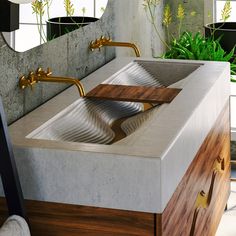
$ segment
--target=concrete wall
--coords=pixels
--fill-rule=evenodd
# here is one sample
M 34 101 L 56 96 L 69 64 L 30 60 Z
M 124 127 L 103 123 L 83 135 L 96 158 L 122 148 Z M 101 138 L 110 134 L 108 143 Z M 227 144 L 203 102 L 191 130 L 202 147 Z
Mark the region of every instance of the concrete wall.
M 132 42 L 136 43 L 139 47 L 141 51 L 142 56 L 160 56 L 163 52 L 164 47 L 157 36 L 152 26 L 148 20 L 147 21 L 147 16 L 143 6 L 143 0 L 115 0 L 115 35 L 116 40 L 121 41 L 125 41 Z M 164 33 L 162 25 L 163 0 L 162 0 L 159 6 L 156 11 L 156 16 L 157 16 L 156 20 L 158 25 L 158 29 L 164 38 Z M 134 56 L 132 50 L 122 49 L 117 49 L 117 56 Z
M 203 32 L 204 20 L 204 0 L 166 0 L 166 3 L 170 4 L 173 14 L 173 18 L 174 24 L 172 24 L 171 29 L 171 33 L 176 36 L 178 31 L 178 21 L 176 17 L 177 13 L 178 6 L 180 3 L 184 6 L 186 14 L 183 23 L 182 31 L 187 30 L 187 31 L 196 32 L 200 31 Z M 191 14 L 189 14 L 193 11 L 197 12 L 195 16 L 191 16 Z

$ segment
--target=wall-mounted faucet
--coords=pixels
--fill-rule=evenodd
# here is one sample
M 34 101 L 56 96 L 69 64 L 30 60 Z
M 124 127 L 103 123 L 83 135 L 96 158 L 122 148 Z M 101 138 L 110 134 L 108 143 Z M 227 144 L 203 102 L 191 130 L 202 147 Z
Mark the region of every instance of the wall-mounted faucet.
M 35 72 L 30 72 L 28 76 L 29 77 L 21 76 L 19 80 L 19 85 L 21 89 L 26 89 L 24 88 L 29 87 L 33 88 L 33 85 L 39 82 L 50 82 L 63 83 L 67 83 L 76 85 L 79 91 L 81 97 L 83 97 L 85 96 L 85 92 L 84 88 L 82 84 L 79 80 L 74 78 L 60 77 L 56 77 L 52 76 L 52 73 L 50 69 L 48 67 L 47 71 L 43 71 L 43 70 L 44 69 L 40 68 L 34 73 Z
M 137 57 L 140 57 L 140 51 L 138 47 L 133 43 L 123 42 L 113 42 L 112 39 L 102 36 L 101 38 L 97 39 L 96 40 L 91 42 L 89 46 L 90 50 L 94 51 L 96 49 L 100 49 L 105 46 L 109 46 L 122 47 L 128 47 L 133 49 Z

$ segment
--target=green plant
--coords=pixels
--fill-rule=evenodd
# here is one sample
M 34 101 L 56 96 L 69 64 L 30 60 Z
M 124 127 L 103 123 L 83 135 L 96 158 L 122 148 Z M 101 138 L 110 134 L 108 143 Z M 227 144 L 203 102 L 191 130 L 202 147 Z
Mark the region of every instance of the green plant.
M 157 25 L 156 10 L 157 8 L 160 4 L 160 0 L 144 0 L 143 3 L 143 5 L 147 15 L 147 17 L 149 21 L 152 25 L 158 37 L 163 44 L 167 48 L 169 48 L 169 46 L 167 42 L 165 40 L 161 35 L 161 34 L 158 29 Z
M 177 18 L 179 22 L 179 26 L 178 29 L 179 37 L 181 36 L 181 32 L 183 21 L 185 17 L 185 10 L 182 4 L 180 4 L 178 5 Z
M 66 16 L 72 16 L 73 15 L 75 10 L 73 5 L 71 1 L 72 0 L 64 0 L 64 7 L 66 12 Z
M 170 35 L 169 26 L 171 25 L 172 21 L 172 16 L 171 9 L 169 4 L 166 4 L 165 8 L 164 9 L 163 25 L 166 27 L 167 33 L 167 41 L 169 44 L 170 40 Z
M 174 39 L 171 44 L 171 49 L 166 52 L 163 56 L 163 58 L 168 59 L 178 59 L 199 60 L 220 61 L 224 61 L 228 62 L 232 60 L 234 55 L 234 47 L 231 52 L 227 54 L 222 48 L 220 44 L 220 38 L 216 39 L 212 38 L 206 38 L 198 32 L 194 35 L 189 32 L 184 32 L 179 39 Z M 231 63 L 231 74 L 236 76 L 236 58 Z
M 224 5 L 223 9 L 221 13 L 221 21 L 225 22 L 226 21 L 230 18 L 232 9 L 231 5 L 231 1 L 229 0 L 227 0 Z
M 166 49 L 170 49 L 171 38 L 172 36 L 170 33 L 169 28 L 170 26 L 173 22 L 173 14 L 170 5 L 167 3 L 164 7 L 164 11 L 162 23 L 166 29 L 167 33 L 167 40 L 164 39 L 158 29 L 157 23 L 156 12 L 157 7 L 159 6 L 161 1 L 159 0 L 143 0 L 143 5 L 147 15 L 148 20 L 149 20 L 153 27 L 158 37 L 162 43 L 166 48 Z M 185 18 L 186 14 L 184 7 L 182 3 L 178 4 L 178 10 L 177 8 L 176 18 L 178 22 L 178 34 L 180 38 L 183 22 Z M 196 16 L 197 12 L 193 10 L 193 11 L 190 12 L 190 16 L 192 17 Z
M 45 14 L 45 8 L 47 9 L 47 13 L 49 17 L 49 6 L 51 3 L 51 1 L 49 0 L 34 0 L 36 1 L 32 2 L 32 6 L 33 14 L 37 15 L 36 16 L 36 19 L 38 27 L 38 29 L 40 36 L 40 41 L 46 42 L 46 35 L 43 26 L 43 17 Z
M 48 40 L 52 40 L 47 38 L 43 25 L 44 25 L 43 19 L 46 13 L 47 13 L 47 19 L 50 19 L 50 7 L 53 0 L 36 0 L 32 2 L 31 7 L 32 5 L 33 14 L 35 14 L 38 27 L 38 31 L 40 35 L 40 44 L 47 41 Z M 74 6 L 71 0 L 64 0 L 64 6 L 66 14 L 66 16 L 71 16 L 73 15 L 75 10 L 74 7 Z M 71 18 L 72 22 L 73 22 L 78 25 L 78 28 L 81 26 Z M 52 39 L 54 38 L 53 36 Z
M 231 2 L 231 0 L 226 0 L 226 1 L 223 8 L 221 12 L 221 22 L 223 22 L 220 26 L 216 28 L 214 23 L 213 26 L 213 31 L 211 32 L 211 36 L 214 37 L 216 31 L 222 28 L 227 20 L 230 18 L 232 9 Z
M 178 4 L 177 12 L 175 17 L 178 23 L 178 34 L 177 38 L 170 34 L 169 28 L 173 21 L 173 16 L 171 8 L 169 4 L 165 4 L 162 23 L 166 29 L 167 35 L 167 41 L 163 42 L 164 41 L 157 29 L 157 24 L 155 16 L 156 7 L 159 5 L 160 1 L 144 0 L 144 4 L 145 9 L 148 14 L 149 20 L 151 22 L 161 41 L 166 47 L 166 53 L 161 57 L 167 59 L 177 59 L 198 60 L 221 61 L 231 62 L 231 74 L 236 76 L 236 59 L 234 56 L 234 47 L 230 53 L 225 52 L 220 43 L 221 38 L 215 39 L 214 36 L 214 32 L 217 28 L 213 30 L 212 36 L 206 39 L 200 32 L 193 34 L 189 32 L 185 31 L 182 34 L 182 26 L 186 15 L 188 14 L 192 17 L 196 16 L 197 12 L 193 10 L 189 13 L 186 12 L 184 7 L 182 4 Z M 231 0 L 227 0 L 221 13 L 221 20 L 225 22 L 230 18 L 232 8 L 231 7 Z M 235 81 L 231 78 L 232 81 L 236 82 L 236 79 Z

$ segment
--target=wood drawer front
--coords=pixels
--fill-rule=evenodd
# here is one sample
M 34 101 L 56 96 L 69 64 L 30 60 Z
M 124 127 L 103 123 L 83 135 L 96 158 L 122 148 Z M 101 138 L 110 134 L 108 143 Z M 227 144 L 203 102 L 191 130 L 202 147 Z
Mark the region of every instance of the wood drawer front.
M 154 214 L 148 213 L 143 213 L 127 211 L 100 208 L 65 204 L 34 201 L 26 201 L 26 207 L 29 218 L 32 236 L 153 236 L 155 231 L 155 218 Z M 7 217 L 5 199 L 0 198 L 0 223 L 3 223 Z
M 189 236 L 204 235 L 209 236 L 214 235 L 226 204 L 229 193 L 230 159 L 230 137 L 229 114 L 229 107 L 228 105 L 221 114 L 199 150 L 196 156 L 176 190 L 165 210 L 162 216 L 162 235 L 167 236 Z M 203 190 L 207 195 L 210 190 L 210 185 L 212 188 L 212 196 L 210 202 L 206 207 L 206 209 L 199 209 L 197 216 L 196 215 L 196 202 L 199 195 Z M 214 169 L 217 164 L 219 169 L 221 166 L 219 159 L 224 162 L 223 171 L 219 173 Z M 194 221 L 194 216 L 196 216 L 195 224 Z
M 196 222 L 196 226 L 195 231 L 192 235 L 203 236 L 214 236 L 225 208 L 229 196 L 230 190 L 230 137 L 225 142 L 224 146 L 220 154 L 221 158 L 224 159 L 224 170 L 216 174 L 211 201 L 210 202 L 206 209 L 199 209 L 199 213 L 200 213 Z

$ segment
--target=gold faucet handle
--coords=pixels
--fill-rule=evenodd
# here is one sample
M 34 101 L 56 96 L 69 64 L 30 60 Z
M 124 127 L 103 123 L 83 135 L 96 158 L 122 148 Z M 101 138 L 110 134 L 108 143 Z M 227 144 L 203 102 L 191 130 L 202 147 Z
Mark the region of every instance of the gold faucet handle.
M 31 90 L 33 90 L 33 84 L 35 83 L 33 78 L 33 74 L 32 72 L 28 75 L 30 76 L 26 78 L 25 76 L 20 77 L 19 82 L 19 86 L 21 89 L 25 89 L 27 87 L 31 87 Z
M 21 76 L 19 80 L 19 86 L 21 89 L 25 89 L 29 84 L 29 82 L 26 78 L 25 76 Z
M 112 39 L 109 37 L 101 36 L 100 41 L 100 42 L 105 43 L 112 42 Z
M 42 76 L 46 75 L 46 71 L 45 73 L 44 70 L 42 68 L 38 68 L 36 72 L 37 77 L 38 76 Z
M 41 68 L 38 68 L 36 72 L 36 75 L 40 77 L 44 77 L 44 76 L 48 77 L 48 76 L 52 75 L 52 72 L 50 68 L 47 68 L 47 71 L 45 71 Z
M 30 72 L 27 80 L 29 81 L 28 87 L 29 85 L 32 91 L 33 89 L 33 85 L 38 82 L 35 80 L 35 76 L 34 72 Z
M 36 72 L 38 74 L 42 73 L 43 71 L 44 70 L 40 67 L 39 67 Z
M 90 46 L 89 47 L 91 51 L 95 51 L 93 50 L 98 49 L 100 50 L 102 46 L 101 42 L 97 39 L 95 41 L 91 41 Z
M 51 68 L 48 67 L 47 70 L 47 76 L 48 76 L 52 75 L 52 71 Z
M 100 38 L 95 40 L 96 41 L 91 41 L 90 45 L 89 47 L 91 51 L 95 51 L 93 50 L 98 49 L 100 50 L 104 45 L 106 43 L 112 42 L 112 39 L 108 37 L 102 36 Z
M 97 40 L 91 42 L 89 46 L 90 50 L 93 51 L 96 49 L 100 49 L 99 50 L 104 46 L 109 46 L 124 47 L 128 47 L 133 49 L 137 57 L 140 57 L 140 51 L 138 47 L 133 43 L 125 42 L 113 42 L 111 38 L 109 37 L 105 37 L 103 36 L 98 39 L 95 39 Z

